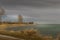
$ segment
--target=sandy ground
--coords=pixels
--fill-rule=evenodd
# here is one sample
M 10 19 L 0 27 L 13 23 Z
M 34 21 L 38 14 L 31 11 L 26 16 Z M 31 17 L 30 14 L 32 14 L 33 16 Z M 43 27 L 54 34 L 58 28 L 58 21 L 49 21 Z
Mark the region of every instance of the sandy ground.
M 21 39 L 9 36 L 4 35 L 0 35 L 0 40 L 24 40 L 22 39 Z
M 12 27 L 23 26 L 23 27 L 28 26 L 34 26 L 34 24 L 2 24 L 1 26 L 0 24 L 0 29 L 4 29 L 8 27 Z

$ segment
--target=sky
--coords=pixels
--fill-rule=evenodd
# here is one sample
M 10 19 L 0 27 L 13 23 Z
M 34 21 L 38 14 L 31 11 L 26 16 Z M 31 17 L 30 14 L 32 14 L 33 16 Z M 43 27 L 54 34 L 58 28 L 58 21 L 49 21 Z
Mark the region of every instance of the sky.
M 18 14 L 26 16 L 29 17 L 27 16 L 32 17 L 38 19 L 36 20 L 42 23 L 47 23 L 51 24 L 49 23 L 54 24 L 60 24 L 60 0 L 0 0 L 0 6 L 4 8 L 5 10 L 5 14 L 8 15 L 20 15 Z
M 19 18 L 18 15 L 3 15 L 2 17 L 2 21 L 8 22 L 6 21 L 11 22 L 19 22 Z M 32 17 L 24 16 L 22 16 L 23 20 L 21 21 L 26 22 L 33 22 L 37 21 L 37 19 Z

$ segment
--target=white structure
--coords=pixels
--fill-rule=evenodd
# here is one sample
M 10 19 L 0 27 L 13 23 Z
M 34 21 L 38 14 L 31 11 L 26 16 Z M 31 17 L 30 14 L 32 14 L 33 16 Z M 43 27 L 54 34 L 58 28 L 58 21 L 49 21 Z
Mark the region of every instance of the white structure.
M 19 15 L 3 15 L 2 17 L 2 21 L 5 22 L 22 22 L 23 21 L 23 17 Z

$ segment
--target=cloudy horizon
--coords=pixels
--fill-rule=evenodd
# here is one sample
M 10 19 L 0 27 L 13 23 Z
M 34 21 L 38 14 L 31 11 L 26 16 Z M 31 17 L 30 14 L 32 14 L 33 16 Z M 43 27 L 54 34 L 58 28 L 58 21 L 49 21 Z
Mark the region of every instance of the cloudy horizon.
M 60 24 L 60 0 L 0 0 L 0 6 L 2 6 L 5 10 L 5 14 L 8 15 L 20 15 L 18 14 L 22 15 L 36 18 L 39 19 L 36 21 L 41 21 L 39 22 L 43 23 L 41 22 L 46 23 L 59 24 Z

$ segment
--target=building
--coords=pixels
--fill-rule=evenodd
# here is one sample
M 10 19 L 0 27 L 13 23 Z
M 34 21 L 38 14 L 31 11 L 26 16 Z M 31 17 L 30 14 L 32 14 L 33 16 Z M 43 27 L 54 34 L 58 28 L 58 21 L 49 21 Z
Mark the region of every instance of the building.
M 20 15 L 18 15 L 18 17 L 19 23 L 23 23 L 23 17 Z
M 23 23 L 23 24 L 33 24 L 33 22 L 23 22 L 23 16 L 22 15 L 19 15 L 17 16 L 19 18 L 17 19 L 18 21 L 15 20 L 17 18 L 15 17 L 16 15 L 9 15 L 7 16 L 7 15 L 4 14 L 5 12 L 3 8 L 0 8 L 0 24 L 2 24 L 2 23 Z M 3 16 L 5 17 L 2 19 Z M 4 21 L 3 19 L 5 19 Z M 11 19 L 13 19 L 13 21 Z M 9 16 L 9 17 L 8 16 Z M 14 18 L 13 18 L 14 17 Z M 15 18 L 15 19 L 14 18 Z
M 2 16 L 2 22 L 4 23 L 8 23 L 10 24 L 13 23 L 11 24 L 16 23 L 23 23 L 23 17 L 20 15 L 6 15 Z

